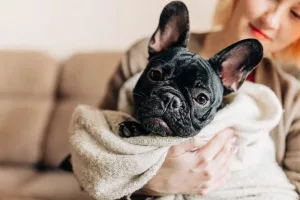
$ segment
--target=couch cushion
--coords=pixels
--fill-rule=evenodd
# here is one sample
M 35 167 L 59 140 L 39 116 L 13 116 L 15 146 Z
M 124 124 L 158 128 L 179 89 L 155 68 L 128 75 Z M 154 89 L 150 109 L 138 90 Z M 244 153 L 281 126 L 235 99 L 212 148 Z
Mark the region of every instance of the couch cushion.
M 44 161 L 43 163 L 48 166 L 57 166 L 70 151 L 68 139 L 68 131 L 71 115 L 76 105 L 81 103 L 94 106 L 98 106 L 106 87 L 108 80 L 114 71 L 121 55 L 119 52 L 96 52 L 92 53 L 83 53 L 74 55 L 61 65 L 61 73 L 59 81 L 59 90 L 55 108 L 52 117 L 46 137 L 45 144 Z
M 53 113 L 52 119 L 49 126 L 49 129 L 46 135 L 45 144 L 44 161 L 43 163 L 47 166 L 57 167 L 60 163 L 70 151 L 69 140 L 68 142 L 69 136 L 69 129 L 68 131 L 70 119 L 74 109 L 78 104 L 85 104 L 93 106 L 97 106 L 98 102 L 98 98 L 90 98 L 88 99 L 62 99 L 57 101 L 56 107 Z
M 20 163 L 33 164 L 40 160 L 41 156 L 44 134 L 49 121 L 52 108 L 52 100 L 48 100 L 43 98 L 17 98 L 1 97 L 0 100 L 0 163 Z
M 32 95 L 47 96 L 51 96 L 55 90 L 56 81 L 57 77 L 58 66 L 55 60 L 48 55 L 44 53 L 40 52 L 32 52 L 10 51 L 0 51 L 0 95 Z
M 98 97 L 100 100 L 105 91 L 106 85 L 111 75 L 115 69 L 117 64 L 120 60 L 121 54 L 120 52 L 113 52 L 109 53 L 103 52 L 96 53 L 87 53 L 77 54 L 73 56 L 63 64 L 59 88 L 59 94 L 64 97 L 76 97 L 80 96 L 89 97 Z
M 16 195 L 16 196 L 21 193 L 21 188 L 26 180 L 28 180 L 36 174 L 36 172 L 31 168 L 22 166 L 22 167 L 1 166 L 0 166 L 0 194 L 3 196 L 9 196 Z
M 80 190 L 80 187 L 73 174 L 61 171 L 57 171 L 39 172 L 30 167 L 18 166 L 0 166 L 0 199 L 17 199 L 45 199 L 78 199 L 87 200 L 92 199 L 87 193 Z
M 49 199 L 58 200 L 56 199 L 65 200 L 96 200 L 87 194 L 88 193 L 80 189 L 80 186 L 76 179 L 72 173 L 62 172 L 57 172 L 53 171 L 49 172 L 40 173 L 33 177 L 25 181 L 20 193 L 22 196 L 29 197 L 34 197 L 44 199 Z
M 16 197 L 15 195 L 13 196 L 0 196 L 0 200 L 43 200 L 41 199 L 34 198 L 28 197 Z

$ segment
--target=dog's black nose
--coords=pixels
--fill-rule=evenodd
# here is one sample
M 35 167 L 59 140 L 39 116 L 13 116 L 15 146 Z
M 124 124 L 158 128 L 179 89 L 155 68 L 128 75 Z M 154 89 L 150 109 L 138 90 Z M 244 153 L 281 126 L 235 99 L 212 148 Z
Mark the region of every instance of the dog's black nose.
M 181 102 L 179 98 L 180 97 L 178 97 L 175 95 L 171 93 L 168 92 L 163 94 L 162 93 L 161 98 L 165 105 L 165 107 L 168 107 L 174 109 L 179 108 L 181 106 Z

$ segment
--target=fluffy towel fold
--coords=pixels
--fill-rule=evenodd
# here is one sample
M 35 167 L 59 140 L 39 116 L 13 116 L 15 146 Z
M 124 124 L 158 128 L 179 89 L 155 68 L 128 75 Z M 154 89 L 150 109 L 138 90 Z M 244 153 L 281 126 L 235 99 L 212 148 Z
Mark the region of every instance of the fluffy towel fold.
M 108 200 L 117 199 L 130 194 L 144 186 L 157 172 L 164 161 L 170 146 L 179 144 L 192 138 L 149 136 L 143 136 L 127 138 L 118 137 L 118 123 L 127 120 L 136 120 L 131 117 L 132 111 L 132 89 L 138 77 L 138 75 L 127 82 L 121 90 L 119 105 L 120 111 L 103 111 L 84 105 L 80 105 L 75 109 L 70 126 L 71 136 L 70 136 L 73 170 L 79 182 L 90 195 L 99 200 Z M 232 127 L 237 131 L 239 151 L 231 167 L 231 178 L 222 188 L 206 196 L 182 195 L 171 195 L 157 198 L 166 200 L 185 199 L 210 200 L 241 199 L 255 199 L 264 200 L 269 199 L 292 200 L 299 199 L 297 194 L 282 170 L 275 161 L 275 149 L 268 132 L 280 121 L 282 111 L 281 106 L 274 93 L 268 88 L 262 85 L 246 82 L 237 93 L 229 96 L 225 100 L 227 105 L 217 113 L 213 121 L 204 128 L 196 137 L 208 140 L 225 127 Z

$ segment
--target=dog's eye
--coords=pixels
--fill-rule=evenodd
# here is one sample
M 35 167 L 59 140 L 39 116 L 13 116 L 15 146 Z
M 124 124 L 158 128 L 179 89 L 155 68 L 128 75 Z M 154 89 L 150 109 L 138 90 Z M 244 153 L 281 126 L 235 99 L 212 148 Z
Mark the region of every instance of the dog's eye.
M 152 70 L 151 70 L 149 75 L 152 80 L 155 81 L 161 81 L 163 79 L 162 72 L 159 70 L 154 69 Z
M 204 105 L 208 102 L 208 98 L 207 95 L 206 95 L 203 93 L 202 93 L 198 95 L 196 99 L 196 100 L 200 105 Z

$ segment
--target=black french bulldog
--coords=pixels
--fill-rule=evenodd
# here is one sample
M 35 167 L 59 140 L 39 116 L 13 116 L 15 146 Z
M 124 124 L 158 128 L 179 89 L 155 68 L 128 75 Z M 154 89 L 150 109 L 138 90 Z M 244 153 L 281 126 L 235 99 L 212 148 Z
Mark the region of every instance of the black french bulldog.
M 154 133 L 163 136 L 169 136 L 190 137 L 196 135 L 207 124 L 213 119 L 222 102 L 223 96 L 235 91 L 240 87 L 248 75 L 257 65 L 261 61 L 263 53 L 262 45 L 256 39 L 248 39 L 237 42 L 219 52 L 209 59 L 205 60 L 198 55 L 189 51 L 186 47 L 189 40 L 189 16 L 187 8 L 184 3 L 177 1 L 173 1 L 164 8 L 161 14 L 158 27 L 152 36 L 149 43 L 148 50 L 149 53 L 148 64 L 138 81 L 133 91 L 135 118 L 141 123 L 131 122 L 124 122 L 120 124 L 120 135 L 124 137 L 129 137 L 143 135 L 150 133 Z
M 248 75 L 258 64 L 261 60 L 263 55 L 263 48 L 257 39 L 246 39 L 233 44 L 220 51 L 211 58 L 207 60 L 192 52 L 188 51 L 187 46 L 189 39 L 189 17 L 188 10 L 184 3 L 178 1 L 174 1 L 165 6 L 161 14 L 158 27 L 152 36 L 149 43 L 148 50 L 149 54 L 148 63 L 137 83 L 133 91 L 135 117 L 140 123 L 126 121 L 120 124 L 119 134 L 123 137 L 129 137 L 142 135 L 146 135 L 152 133 L 162 136 L 169 136 L 190 137 L 195 135 L 206 125 L 213 120 L 216 113 L 221 106 L 223 98 L 226 95 L 237 90 L 242 84 Z M 72 171 L 69 155 L 62 163 L 60 167 L 68 171 Z

